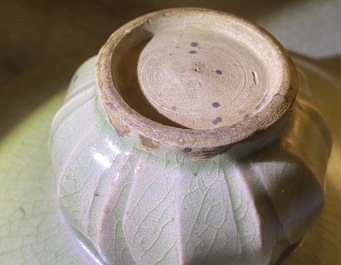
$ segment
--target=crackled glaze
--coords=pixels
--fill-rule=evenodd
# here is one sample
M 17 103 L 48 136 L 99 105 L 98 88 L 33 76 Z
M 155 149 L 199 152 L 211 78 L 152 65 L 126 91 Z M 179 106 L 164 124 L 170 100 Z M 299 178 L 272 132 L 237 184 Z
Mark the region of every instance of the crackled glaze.
M 323 205 L 323 180 L 331 145 L 329 132 L 311 97 L 303 74 L 299 73 L 299 89 L 284 130 L 263 148 L 264 139 L 254 140 L 260 147 L 244 156 L 227 151 L 204 160 L 195 159 L 179 148 L 161 142 L 156 144 L 132 131 L 123 135 L 112 126 L 98 93 L 95 70 L 96 56 L 81 66 L 72 79 L 65 102 L 55 117 L 51 128 L 50 145 L 52 159 L 57 179 L 57 190 L 60 206 L 65 219 L 73 232 L 94 254 L 103 263 L 119 265 L 124 264 L 193 264 L 260 265 L 275 264 L 287 250 L 298 244 L 320 213 Z
M 136 137 L 119 137 L 110 124 L 96 93 L 94 69 L 96 58 L 91 58 L 76 73 L 63 106 L 54 119 L 51 136 L 51 146 L 54 164 L 58 178 L 58 193 L 60 205 L 69 223 L 92 241 L 108 264 L 159 264 L 188 264 L 195 261 L 215 262 L 226 259 L 232 264 L 272 264 L 286 247 L 299 241 L 319 213 L 323 204 L 323 176 L 329 151 L 328 135 L 323 121 L 313 105 L 305 100 L 305 96 L 298 95 L 293 111 L 294 116 L 286 134 L 259 154 L 239 161 L 224 154 L 205 161 L 190 160 L 177 150 L 163 147 L 152 151 L 142 145 Z M 233 256 L 236 262 L 231 262 Z

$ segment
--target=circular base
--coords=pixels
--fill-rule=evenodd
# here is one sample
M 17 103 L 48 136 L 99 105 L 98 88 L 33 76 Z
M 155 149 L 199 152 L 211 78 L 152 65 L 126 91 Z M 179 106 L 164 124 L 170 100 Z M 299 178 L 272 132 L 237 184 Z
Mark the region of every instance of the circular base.
M 281 45 L 262 29 L 244 20 L 228 14 L 202 9 L 185 9 L 164 10 L 144 16 L 129 23 L 114 33 L 99 53 L 97 65 L 97 83 L 104 106 L 114 127 L 122 134 L 132 131 L 153 141 L 178 146 L 184 150 L 219 149 L 244 140 L 256 132 L 265 130 L 282 119 L 290 108 L 296 96 L 298 82 L 294 65 Z
M 268 92 L 269 78 L 266 68 L 257 56 L 246 46 L 240 46 L 238 41 L 213 30 L 209 31 L 204 29 L 195 31 L 177 31 L 163 32 L 153 37 L 146 45 L 140 55 L 138 62 L 138 75 L 140 88 L 150 104 L 160 113 L 181 126 L 193 129 L 209 129 L 228 126 L 242 120 L 246 116 L 258 111 Z

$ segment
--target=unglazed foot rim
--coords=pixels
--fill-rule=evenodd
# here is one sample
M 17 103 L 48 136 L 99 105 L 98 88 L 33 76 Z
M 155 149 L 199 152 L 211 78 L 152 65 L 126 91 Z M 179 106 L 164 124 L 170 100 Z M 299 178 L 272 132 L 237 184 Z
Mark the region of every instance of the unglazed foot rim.
M 119 133 L 126 134 L 132 131 L 144 138 L 182 148 L 190 152 L 193 149 L 212 149 L 237 143 L 282 121 L 294 102 L 297 91 L 298 80 L 295 68 L 285 49 L 267 32 L 255 25 L 245 20 L 229 14 L 203 9 L 181 8 L 160 11 L 137 18 L 119 29 L 111 36 L 99 53 L 96 69 L 97 86 L 102 102 L 112 124 Z

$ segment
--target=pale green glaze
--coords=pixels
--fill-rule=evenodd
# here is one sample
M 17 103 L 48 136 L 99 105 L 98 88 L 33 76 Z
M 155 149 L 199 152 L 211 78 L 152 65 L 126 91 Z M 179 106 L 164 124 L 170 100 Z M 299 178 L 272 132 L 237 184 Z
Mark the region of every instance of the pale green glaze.
M 134 133 L 120 137 L 110 124 L 97 95 L 94 70 L 96 58 L 92 58 L 82 65 L 73 78 L 64 104 L 55 117 L 51 131 L 50 146 L 57 182 L 59 203 L 67 222 L 79 232 L 89 239 L 90 249 L 104 262 L 117 265 L 126 264 L 194 264 L 259 265 L 274 264 L 288 246 L 298 243 L 320 213 L 323 205 L 323 179 L 330 150 L 330 135 L 323 120 L 310 99 L 304 83 L 300 83 L 300 91 L 287 129 L 279 139 L 265 149 L 246 158 L 238 159 L 226 153 L 204 161 L 193 160 L 177 149 L 162 145 L 153 150 L 145 147 Z
M 0 219 L 0 264 L 8 265 L 45 264 L 95 264 L 94 259 L 80 246 L 61 221 L 59 209 L 55 194 L 55 180 L 51 164 L 50 153 L 47 147 L 49 128 L 53 116 L 59 107 L 65 94 L 62 90 L 50 100 L 31 113 L 21 124 L 17 126 L 5 137 L 0 140 L 0 206 L 1 210 Z

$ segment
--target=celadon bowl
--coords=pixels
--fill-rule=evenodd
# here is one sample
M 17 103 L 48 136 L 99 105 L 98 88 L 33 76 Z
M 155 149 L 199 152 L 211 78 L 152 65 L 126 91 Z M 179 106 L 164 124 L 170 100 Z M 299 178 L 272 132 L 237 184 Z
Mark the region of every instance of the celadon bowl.
M 76 264 L 89 265 L 102 264 L 99 260 L 83 247 L 83 241 L 78 241 L 60 214 L 59 207 L 56 196 L 56 177 L 52 169 L 48 140 L 51 122 L 55 114 L 60 107 L 65 97 L 65 88 L 68 82 L 63 76 L 65 71 L 71 64 L 65 61 L 49 64 L 28 72 L 16 80 L 9 86 L 7 91 L 12 91 L 17 88 L 31 91 L 35 89 L 45 89 L 51 91 L 51 84 L 58 89 L 58 93 L 49 92 L 50 97 L 43 103 L 39 104 L 37 108 L 28 112 L 21 122 L 0 139 L 0 173 L 1 185 L 0 200 L 1 212 L 0 217 L 1 223 L 0 264 Z M 317 63 L 307 59 L 293 56 L 295 65 L 305 73 L 316 102 L 326 119 L 333 135 L 333 147 L 327 170 L 325 182 L 325 205 L 321 216 L 305 237 L 294 253 L 283 262 L 284 265 L 314 265 L 329 264 L 336 265 L 341 262 L 340 250 L 341 234 L 340 224 L 341 212 L 339 205 L 341 200 L 340 161 L 341 112 L 339 106 L 341 98 L 341 89 L 339 81 Z M 14 97 L 9 94 L 6 99 L 14 101 Z M 39 94 L 35 93 L 34 98 L 39 98 Z
M 331 136 L 326 124 L 315 104 L 303 73 L 298 71 L 282 46 L 267 33 L 253 24 L 231 15 L 200 9 L 173 9 L 150 14 L 137 19 L 122 27 L 111 36 L 98 55 L 84 63 L 74 75 L 63 104 L 55 116 L 50 130 L 50 147 L 57 188 L 57 199 L 61 212 L 59 217 L 72 238 L 80 243 L 85 253 L 101 264 L 252 264 L 256 265 L 279 264 L 295 249 L 321 214 L 324 201 L 324 178 L 331 147 Z M 214 88 L 212 92 L 199 97 L 211 82 L 218 82 L 225 90 Z M 213 47 L 217 47 L 218 52 L 210 62 Z M 230 44 L 220 46 L 222 39 Z M 234 90 L 226 90 L 229 83 Z M 195 92 L 182 92 L 188 88 Z M 164 43 L 171 45 L 163 50 Z M 149 112 L 141 107 L 147 105 Z M 211 100 L 212 93 L 217 100 Z

